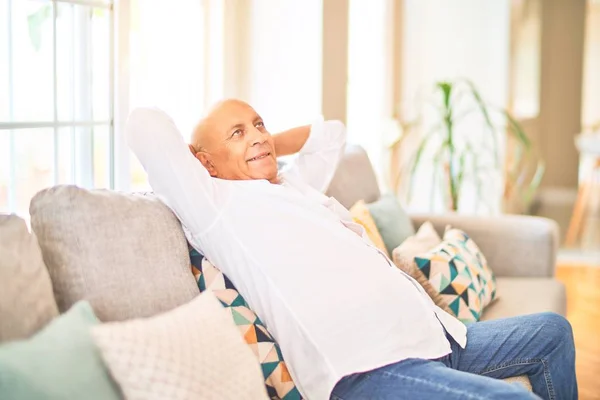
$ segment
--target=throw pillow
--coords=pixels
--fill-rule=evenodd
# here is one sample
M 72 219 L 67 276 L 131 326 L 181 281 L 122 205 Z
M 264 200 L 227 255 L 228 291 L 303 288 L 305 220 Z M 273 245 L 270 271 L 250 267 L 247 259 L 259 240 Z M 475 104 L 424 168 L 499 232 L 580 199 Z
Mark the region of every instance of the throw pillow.
M 381 249 L 389 258 L 389 254 L 385 246 L 385 244 L 369 211 L 367 207 L 365 202 L 361 200 L 354 205 L 350 210 L 351 216 L 352 214 L 353 221 L 361 225 L 365 230 L 369 238 L 377 248 Z
M 392 254 L 393 250 L 399 246 L 405 240 L 409 237 L 416 234 L 410 218 L 393 194 L 388 194 L 382 196 L 378 201 L 368 204 L 367 206 L 384 241 L 388 254 Z
M 226 312 L 212 293 L 203 293 L 190 302 L 166 313 L 148 318 L 102 324 L 92 329 L 92 335 L 110 371 L 121 387 L 126 398 L 132 400 L 170 399 L 175 400 L 210 399 L 230 400 L 245 399 L 267 399 L 259 367 L 251 352 L 242 340 Z
M 47 270 L 43 260 L 41 251 L 36 236 L 30 233 L 24 220 L 14 215 L 0 215 L 0 342 L 26 338 L 32 335 L 59 314 L 52 290 L 52 284 Z
M 186 240 L 180 223 L 170 209 L 158 199 L 140 195 L 134 195 L 104 190 L 88 190 L 72 186 L 56 186 L 39 192 L 32 200 L 30 207 L 32 227 L 37 236 L 52 280 L 55 297 L 60 311 L 64 311 L 77 301 L 83 299 L 89 300 L 98 318 L 104 321 L 123 320 L 154 315 L 174 308 L 189 301 L 198 294 L 197 286 L 189 271 L 189 259 Z
M 121 395 L 118 387 L 111 378 L 90 335 L 90 328 L 99 324 L 88 302 L 78 302 L 67 312 L 53 321 L 30 339 L 12 342 L 0 346 L 0 397 L 8 399 L 96 399 L 101 400 L 120 399 Z
M 393 252 L 393 261 L 396 266 L 416 280 L 425 290 L 434 302 L 439 307 L 452 314 L 451 310 L 448 308 L 448 304 L 437 288 L 432 285 L 424 274 L 418 267 L 415 261 L 415 256 L 425 253 L 439 245 L 442 241 L 432 224 L 429 222 L 424 222 L 415 235 L 408 238 L 399 246 Z
M 242 336 L 258 360 L 261 366 L 265 384 L 270 399 L 295 400 L 302 398 L 289 373 L 282 355 L 280 348 L 257 315 L 252 311 L 247 303 L 228 278 L 201 254 L 190 247 L 190 256 L 193 272 L 201 292 L 210 291 L 217 297 L 228 311 L 231 318 L 237 326 Z
M 481 299 L 483 303 L 482 307 L 484 308 L 498 298 L 497 293 L 497 284 L 495 276 L 484 255 L 476 244 L 474 240 L 467 235 L 464 231 L 454 228 L 446 229 L 444 236 L 444 240 L 450 242 L 455 243 L 461 248 L 465 258 L 471 257 L 473 259 L 469 264 L 477 267 L 472 273 L 477 276 L 477 282 L 476 287 L 481 288 Z
M 431 251 L 415 257 L 415 261 L 418 267 L 432 285 L 441 295 L 446 302 L 453 315 L 465 323 L 471 323 L 479 320 L 484 308 L 494 299 L 496 288 L 495 278 L 484 257 L 472 239 L 462 231 L 452 229 L 446 231 L 443 242 Z

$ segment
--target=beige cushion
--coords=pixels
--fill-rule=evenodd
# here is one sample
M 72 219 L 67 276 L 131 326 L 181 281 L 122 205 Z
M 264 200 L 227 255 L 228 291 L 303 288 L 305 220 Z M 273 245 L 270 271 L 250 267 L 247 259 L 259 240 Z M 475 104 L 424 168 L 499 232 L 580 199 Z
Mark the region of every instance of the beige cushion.
M 79 300 L 85 299 L 90 302 L 99 318 L 104 321 L 117 320 L 148 316 L 172 309 L 193 299 L 199 292 L 191 271 L 187 243 L 180 225 L 173 213 L 160 201 L 140 195 L 121 194 L 105 190 L 90 191 L 72 186 L 57 186 L 38 193 L 32 200 L 30 210 L 32 227 L 37 235 L 53 283 L 55 296 L 60 310 L 64 311 Z
M 0 342 L 11 340 L 27 338 L 39 330 L 58 314 L 57 306 L 52 291 L 52 285 L 35 235 L 30 233 L 24 220 L 14 215 L 0 215 Z
M 425 253 L 439 245 L 442 241 L 431 223 L 425 222 L 421 226 L 416 234 L 407 239 L 393 251 L 393 261 L 397 267 L 418 281 L 435 303 L 437 305 L 449 313 L 453 314 L 449 308 L 447 303 L 440 294 L 431 284 L 417 266 L 414 259 L 418 255 Z
M 170 399 L 174 400 L 197 399 L 231 400 L 244 399 L 267 399 L 266 389 L 259 365 L 250 348 L 246 345 L 231 318 L 212 292 L 205 292 L 189 303 L 169 312 L 152 318 L 110 323 L 92 328 L 92 335 L 116 381 L 120 384 L 126 398 L 132 400 Z
M 481 320 L 489 320 L 548 311 L 557 313 L 565 316 L 566 294 L 564 285 L 553 278 L 523 278 L 497 277 L 497 290 L 503 296 L 492 303 L 485 309 Z

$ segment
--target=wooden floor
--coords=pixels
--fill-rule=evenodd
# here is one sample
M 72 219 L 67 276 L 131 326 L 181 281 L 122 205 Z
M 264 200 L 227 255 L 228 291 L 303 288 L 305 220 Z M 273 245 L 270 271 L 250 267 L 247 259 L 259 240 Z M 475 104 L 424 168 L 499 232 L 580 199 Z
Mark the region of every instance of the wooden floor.
M 558 279 L 565 283 L 567 290 L 567 317 L 573 326 L 576 349 L 576 360 L 579 389 L 579 396 L 580 400 L 600 399 L 600 266 L 570 265 L 559 265 L 557 272 Z

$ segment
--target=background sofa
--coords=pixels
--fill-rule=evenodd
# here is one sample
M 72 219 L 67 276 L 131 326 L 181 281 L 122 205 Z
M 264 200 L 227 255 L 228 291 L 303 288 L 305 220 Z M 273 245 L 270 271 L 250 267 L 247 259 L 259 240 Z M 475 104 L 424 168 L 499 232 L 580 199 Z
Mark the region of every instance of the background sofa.
M 455 214 L 432 215 L 424 214 L 410 215 L 416 230 L 426 221 L 432 222 L 439 234 L 443 236 L 444 229 L 448 225 L 461 229 L 471 236 L 484 254 L 497 277 L 498 291 L 498 299 L 485 309 L 482 320 L 486 320 L 549 311 L 565 316 L 566 310 L 566 294 L 564 285 L 554 278 L 558 245 L 558 226 L 554 221 L 544 218 L 516 215 L 486 216 L 470 216 Z M 328 190 L 328 195 L 333 196 L 348 209 L 360 199 L 368 203 L 377 200 L 381 195 L 372 166 L 364 149 L 358 146 L 348 146 L 338 169 Z

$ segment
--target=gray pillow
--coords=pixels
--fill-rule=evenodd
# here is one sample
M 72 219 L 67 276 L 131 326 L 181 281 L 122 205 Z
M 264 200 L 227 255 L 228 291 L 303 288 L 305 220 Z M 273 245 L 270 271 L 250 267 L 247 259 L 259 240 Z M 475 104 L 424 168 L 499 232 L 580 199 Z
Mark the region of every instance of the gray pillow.
M 28 337 L 36 332 L 57 315 L 58 311 L 52 289 L 52 284 L 47 270 L 35 235 L 30 233 L 24 220 L 14 215 L 0 215 L 0 342 Z
M 87 190 L 72 186 L 57 186 L 41 191 L 31 200 L 30 210 L 32 227 L 38 237 L 41 249 L 53 283 L 56 300 L 60 310 L 65 311 L 76 302 L 83 299 L 89 300 L 99 318 L 104 321 L 122 320 L 150 316 L 172 309 L 189 301 L 200 293 L 191 270 L 187 244 L 181 225 L 169 208 L 157 199 L 141 195 L 124 194 L 106 190 Z
M 389 254 L 393 254 L 394 249 L 401 245 L 407 238 L 415 234 L 415 229 L 409 216 L 402 207 L 395 196 L 392 194 L 385 194 L 377 201 L 366 205 L 382 237 Z

